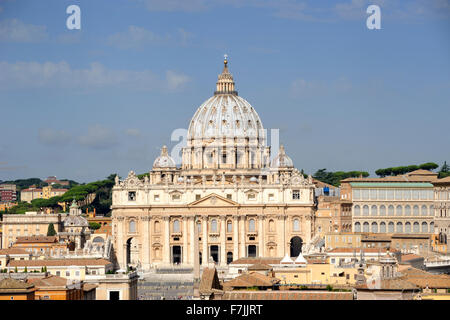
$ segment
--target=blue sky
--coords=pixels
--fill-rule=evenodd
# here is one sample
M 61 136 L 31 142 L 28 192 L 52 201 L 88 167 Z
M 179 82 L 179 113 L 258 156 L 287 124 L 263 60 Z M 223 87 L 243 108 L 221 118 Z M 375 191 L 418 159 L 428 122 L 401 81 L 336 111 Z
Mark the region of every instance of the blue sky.
M 311 173 L 321 168 L 332 170 L 365 170 L 371 172 L 382 167 L 415 164 L 431 161 L 441 164 L 450 160 L 450 0 L 369 1 L 360 0 L 317 1 L 271 0 L 194 0 L 119 0 L 115 1 L 53 0 L 0 0 L 0 102 L 2 137 L 0 141 L 0 180 L 54 175 L 83 182 L 97 180 L 117 171 L 123 177 L 130 169 L 140 173 L 149 171 L 162 145 L 175 146 L 170 137 L 174 129 L 187 127 L 198 106 L 213 94 L 217 77 L 222 68 L 223 54 L 227 52 L 239 94 L 250 102 L 260 115 L 265 129 L 279 128 L 281 141 L 297 167 Z M 371 3 L 381 6 L 381 30 L 368 30 L 366 9 Z M 68 30 L 66 8 L 74 3 L 81 7 L 81 30 Z

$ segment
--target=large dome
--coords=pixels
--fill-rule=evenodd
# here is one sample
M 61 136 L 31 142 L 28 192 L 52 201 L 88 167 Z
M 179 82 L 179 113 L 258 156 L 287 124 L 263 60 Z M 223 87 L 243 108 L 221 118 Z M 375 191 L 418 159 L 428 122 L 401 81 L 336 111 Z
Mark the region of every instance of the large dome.
M 216 90 L 214 95 L 203 103 L 197 110 L 190 123 L 188 131 L 188 139 L 195 139 L 229 137 L 234 137 L 241 138 L 252 137 L 256 138 L 262 135 L 263 125 L 255 109 L 244 99 L 238 96 L 234 88 L 234 83 L 232 75 L 228 72 L 227 61 L 225 59 L 223 72 L 219 75 Z

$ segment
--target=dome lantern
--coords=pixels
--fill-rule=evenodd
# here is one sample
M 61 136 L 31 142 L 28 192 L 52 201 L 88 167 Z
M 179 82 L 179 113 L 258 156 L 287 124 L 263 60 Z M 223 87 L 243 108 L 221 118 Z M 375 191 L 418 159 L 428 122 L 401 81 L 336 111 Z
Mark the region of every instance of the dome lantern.
M 216 90 L 213 95 L 226 94 L 231 94 L 235 95 L 239 94 L 235 90 L 235 85 L 233 77 L 230 73 L 228 69 L 228 57 L 225 53 L 224 58 L 224 68 L 221 74 L 218 76 L 218 80 L 216 84 Z

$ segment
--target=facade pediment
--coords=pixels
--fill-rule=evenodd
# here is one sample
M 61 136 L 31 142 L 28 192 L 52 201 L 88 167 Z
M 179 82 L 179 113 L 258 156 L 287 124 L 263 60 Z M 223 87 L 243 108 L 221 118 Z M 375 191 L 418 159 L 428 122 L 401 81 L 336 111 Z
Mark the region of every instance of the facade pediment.
M 229 199 L 223 197 L 214 193 L 213 193 L 204 197 L 189 204 L 188 206 L 192 206 L 196 207 L 196 206 L 200 207 L 205 206 L 229 206 L 231 207 L 240 205 L 238 203 Z

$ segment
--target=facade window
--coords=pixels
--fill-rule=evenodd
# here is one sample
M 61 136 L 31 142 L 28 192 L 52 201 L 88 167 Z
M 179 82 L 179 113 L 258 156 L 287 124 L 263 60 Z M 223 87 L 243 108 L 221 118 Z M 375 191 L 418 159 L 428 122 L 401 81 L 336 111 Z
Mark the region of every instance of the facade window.
M 155 194 L 154 197 L 154 201 L 159 201 L 160 199 L 160 198 L 159 194 Z
M 173 232 L 175 233 L 179 233 L 180 231 L 180 221 L 178 220 L 174 220 L 173 225 Z
M 378 214 L 378 209 L 376 205 L 373 205 L 371 208 L 371 215 L 373 216 L 377 216 Z
M 387 191 L 387 200 L 394 200 L 394 190 L 390 189 L 388 190 Z
M 249 222 L 249 231 L 251 232 L 255 232 L 255 221 L 254 219 L 250 219 Z
M 386 189 L 379 189 L 378 194 L 379 200 L 386 200 Z
M 427 233 L 428 231 L 428 224 L 426 222 L 422 222 L 421 231 L 423 233 Z
M 66 277 L 70 277 L 70 271 L 66 271 L 65 273 Z
M 197 228 L 198 234 L 200 234 L 202 230 L 202 225 L 200 221 L 198 222 L 197 223 Z
M 136 231 L 136 224 L 134 220 L 131 220 L 129 223 L 129 233 L 135 233 Z
M 155 233 L 159 233 L 160 231 L 160 223 L 159 221 L 155 221 L 154 225 L 154 229 Z
M 358 189 L 354 189 L 353 192 L 353 199 L 356 200 L 360 200 L 360 190 Z
M 395 190 L 395 199 L 398 200 L 402 200 L 403 193 L 402 190 L 397 190 L 399 189 Z
M 415 205 L 413 208 L 413 212 L 414 216 L 419 216 L 419 206 Z
M 369 232 L 369 224 L 368 222 L 364 222 L 363 225 L 363 232 L 365 232 L 365 233 Z
M 359 216 L 360 214 L 360 207 L 359 205 L 355 205 L 354 208 L 354 214 L 355 216 Z
M 381 222 L 380 225 L 380 233 L 386 233 L 386 226 L 385 222 Z
M 300 191 L 298 190 L 293 190 L 292 197 L 293 200 L 299 200 L 300 198 Z
M 181 199 L 181 195 L 177 193 L 176 193 L 172 195 L 172 200 L 175 201 L 179 201 Z
M 398 222 L 396 226 L 396 232 L 399 233 L 403 233 L 403 224 L 400 222 Z
M 227 199 L 232 200 L 232 194 L 227 194 L 226 197 Z
M 405 233 L 411 233 L 411 224 L 410 222 L 406 222 L 405 225 Z
M 129 191 L 128 194 L 128 200 L 131 201 L 136 201 L 136 192 L 134 191 Z
M 275 230 L 275 225 L 274 220 L 270 219 L 272 220 L 269 220 L 269 232 L 274 232 Z
M 271 192 L 268 196 L 269 201 L 274 201 L 274 194 L 272 193 Z
M 394 233 L 394 224 L 393 222 L 389 222 L 388 227 L 388 233 Z
M 415 233 L 419 233 L 420 231 L 420 227 L 418 222 L 414 222 L 413 227 L 413 232 Z
M 232 232 L 232 221 L 227 221 L 227 232 L 230 232 L 228 233 Z
M 386 207 L 383 205 L 381 205 L 380 208 L 380 216 L 385 216 L 386 214 Z
M 212 219 L 211 222 L 211 232 L 216 233 L 218 229 L 217 225 L 217 221 L 216 219 Z
M 376 222 L 372 222 L 371 227 L 372 230 L 370 231 L 373 233 L 378 233 L 378 224 Z
M 369 200 L 369 191 L 368 189 L 364 189 L 363 191 L 362 189 L 362 194 L 363 200 Z
M 394 207 L 393 205 L 389 205 L 388 210 L 388 215 L 390 216 L 394 216 Z
M 421 213 L 423 216 L 427 216 L 428 214 L 428 209 L 426 205 L 423 205 L 421 209 Z
M 364 205 L 363 208 L 363 214 L 364 216 L 368 216 L 369 214 L 369 207 L 366 205 Z
M 249 193 L 248 196 L 248 200 L 255 200 L 256 199 L 256 195 L 253 193 Z
M 200 194 L 196 194 L 195 196 L 195 200 L 200 200 L 201 196 Z
M 406 205 L 405 208 L 405 216 L 410 216 L 411 214 L 411 207 L 408 205 Z
M 405 190 L 403 190 L 403 200 L 410 200 L 411 198 L 411 190 L 407 189 Z
M 299 219 L 294 219 L 293 222 L 293 231 L 300 231 L 300 224 Z
M 402 216 L 403 214 L 403 207 L 400 205 L 399 204 L 396 208 L 396 215 L 398 216 Z
M 377 189 L 371 189 L 370 192 L 370 196 L 371 200 L 377 200 Z
M 56 276 L 60 276 L 60 271 L 56 271 Z

